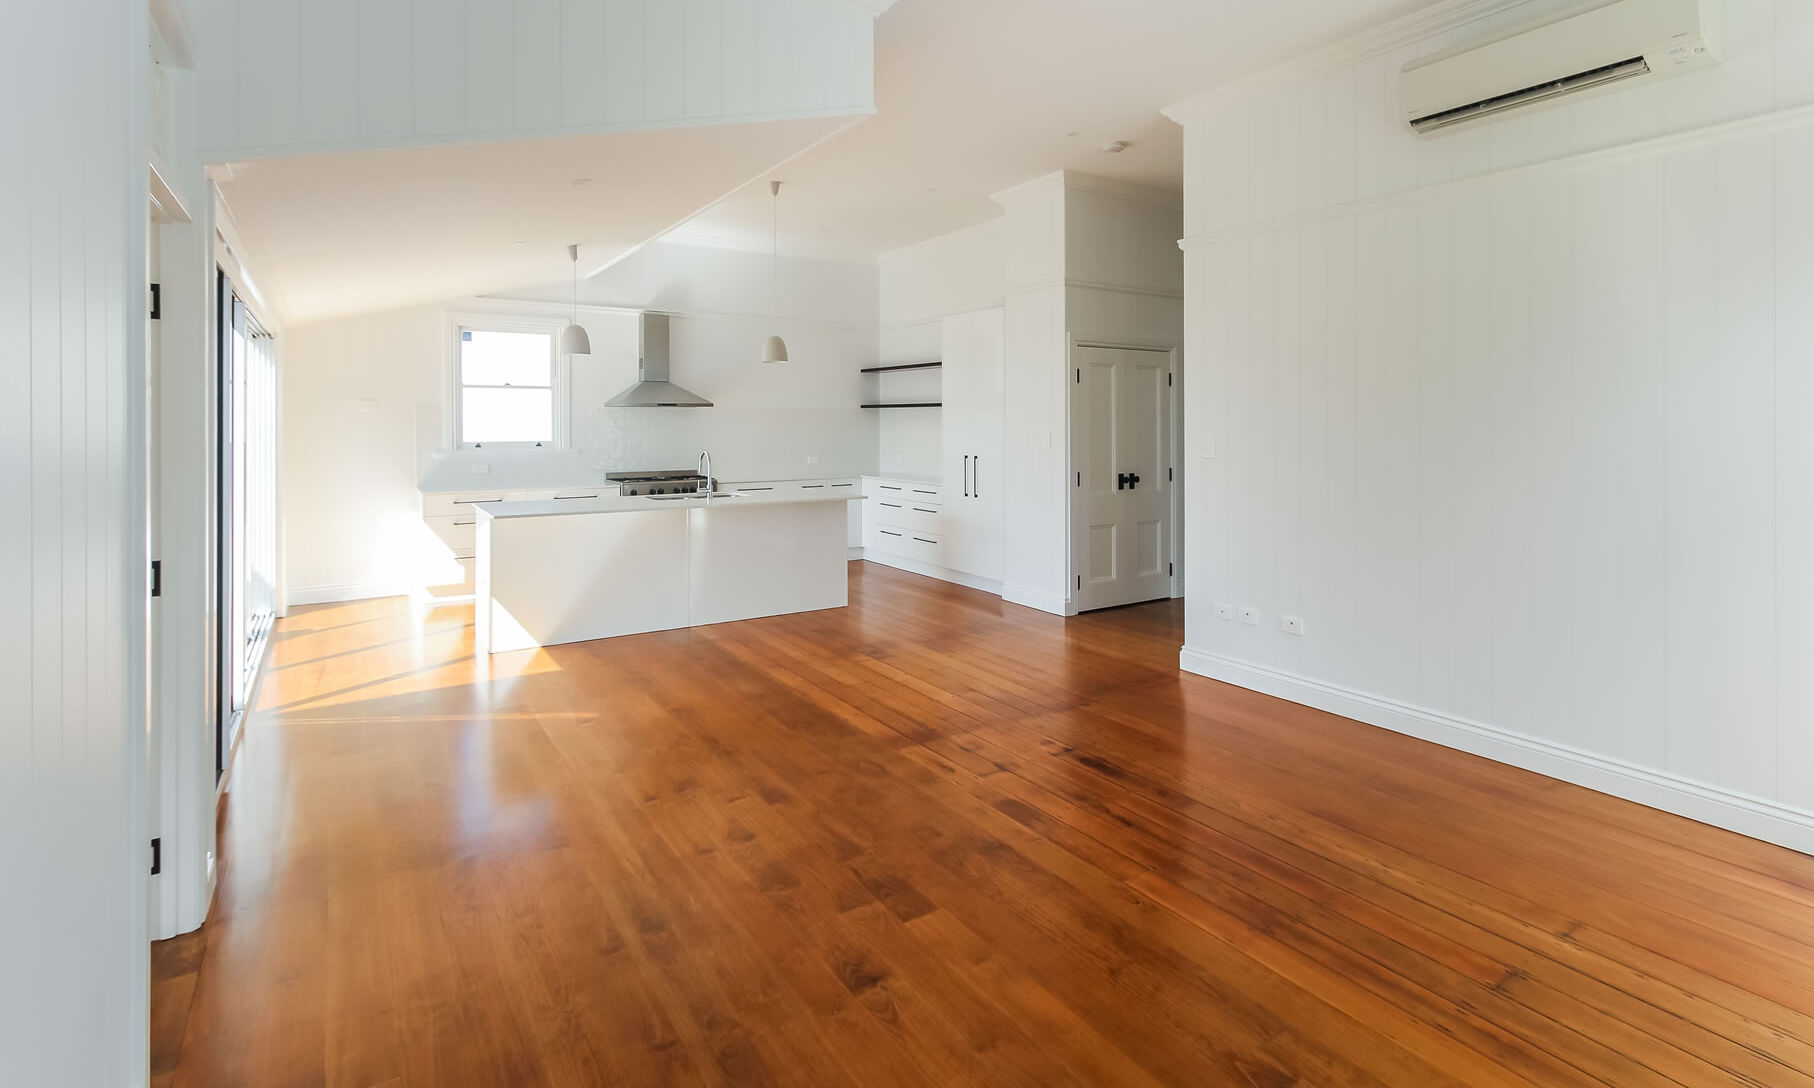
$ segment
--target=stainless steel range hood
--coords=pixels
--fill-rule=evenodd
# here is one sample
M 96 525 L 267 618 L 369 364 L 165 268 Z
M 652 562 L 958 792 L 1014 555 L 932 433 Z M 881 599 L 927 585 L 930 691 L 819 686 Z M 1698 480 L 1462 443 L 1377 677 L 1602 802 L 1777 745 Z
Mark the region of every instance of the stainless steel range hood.
M 665 314 L 644 312 L 641 317 L 639 381 L 605 402 L 606 406 L 619 407 L 711 407 L 712 402 L 674 383 L 670 379 L 670 340 L 669 317 Z

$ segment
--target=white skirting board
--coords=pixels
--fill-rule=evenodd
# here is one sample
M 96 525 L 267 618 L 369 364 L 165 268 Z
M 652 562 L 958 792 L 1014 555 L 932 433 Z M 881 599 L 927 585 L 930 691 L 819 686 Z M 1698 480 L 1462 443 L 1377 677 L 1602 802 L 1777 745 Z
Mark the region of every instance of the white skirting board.
M 411 587 L 382 583 L 351 583 L 297 588 L 290 590 L 287 595 L 287 606 L 347 602 L 351 601 L 410 595 L 412 591 Z
M 961 585 L 996 595 L 1002 595 L 1002 583 L 940 566 L 924 563 L 888 553 L 857 548 L 851 550 L 853 558 L 888 566 L 904 571 Z
M 1802 852 L 1814 855 L 1814 813 L 1518 733 L 1185 647 L 1179 653 L 1182 670 L 1501 762 Z
M 1072 602 L 1064 597 L 1017 586 L 1003 585 L 1001 592 L 1003 599 L 1009 602 L 1060 616 L 1071 616 L 1077 614 Z

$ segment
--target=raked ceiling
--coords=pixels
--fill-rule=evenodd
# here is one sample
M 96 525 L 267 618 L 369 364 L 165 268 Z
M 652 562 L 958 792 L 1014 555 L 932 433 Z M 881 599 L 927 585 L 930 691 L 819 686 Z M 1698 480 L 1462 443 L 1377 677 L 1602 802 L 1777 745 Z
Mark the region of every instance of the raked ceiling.
M 598 268 L 685 219 L 799 150 L 850 123 L 848 116 L 810 119 L 297 156 L 237 165 L 220 187 L 257 275 L 257 285 L 287 324 L 300 324 L 347 314 L 431 303 L 566 277 L 568 243 L 582 243 L 582 268 Z
M 857 121 L 842 117 L 266 159 L 238 170 L 221 188 L 269 293 L 288 323 L 548 283 L 562 273 L 568 241 L 583 243 L 584 267 L 595 268 L 674 227 L 674 239 L 753 248 L 768 243 L 770 175 L 785 180 L 779 212 L 783 250 L 855 261 L 993 217 L 991 193 L 1056 169 L 1071 169 L 1175 191 L 1182 186 L 1181 132 L 1158 112 L 1161 107 L 1423 6 L 1422 0 L 899 0 L 876 21 L 876 116 Z M 1098 148 L 1110 139 L 1127 141 L 1127 150 L 1111 156 Z
M 1175 191 L 1182 188 L 1181 130 L 1158 112 L 1166 105 L 1426 6 L 1430 0 L 901 0 L 876 22 L 876 114 L 789 163 L 776 174 L 784 183 L 777 215 L 784 250 L 856 261 L 993 217 L 999 211 L 989 194 L 1051 171 L 1069 169 Z M 771 206 L 766 182 L 759 180 L 677 230 L 676 239 L 729 246 L 767 246 Z M 1128 142 L 1126 151 L 1107 155 L 1100 146 L 1115 139 Z

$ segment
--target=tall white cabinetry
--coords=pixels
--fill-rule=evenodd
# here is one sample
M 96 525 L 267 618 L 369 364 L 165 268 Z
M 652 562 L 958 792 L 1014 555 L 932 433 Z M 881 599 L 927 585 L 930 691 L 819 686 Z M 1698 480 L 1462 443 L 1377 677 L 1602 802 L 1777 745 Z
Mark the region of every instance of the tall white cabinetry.
M 1002 579 L 1004 556 L 1003 487 L 1004 310 L 997 308 L 947 317 L 942 322 L 943 389 L 942 428 L 944 496 L 943 517 L 943 564 L 953 570 L 996 583 Z

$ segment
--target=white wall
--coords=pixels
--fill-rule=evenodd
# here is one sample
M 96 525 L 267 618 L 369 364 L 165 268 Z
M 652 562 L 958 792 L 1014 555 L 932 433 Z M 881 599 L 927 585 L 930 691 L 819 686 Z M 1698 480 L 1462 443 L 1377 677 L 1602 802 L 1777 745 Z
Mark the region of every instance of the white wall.
M 734 3 L 616 0 L 200 0 L 196 29 L 203 106 L 201 147 L 212 162 L 305 151 L 410 144 L 873 112 L 873 15 L 859 6 L 828 0 L 740 0 Z
M 523 292 L 515 299 L 476 300 L 293 327 L 286 345 L 284 487 L 290 599 L 321 600 L 404 592 L 418 582 L 422 564 L 446 553 L 420 526 L 417 490 L 557 486 L 599 481 L 611 469 L 691 467 L 701 449 L 711 449 L 716 474 L 729 481 L 875 472 L 877 413 L 862 411 L 860 368 L 875 361 L 876 277 L 872 266 L 783 258 L 773 283 L 781 319 L 771 318 L 768 255 L 658 243 L 581 285 L 582 302 L 596 308 L 581 310 L 595 353 L 571 365 L 573 446 L 571 451 L 448 451 L 443 434 L 451 348 L 448 310 L 564 315 L 567 284 Z M 708 409 L 607 409 L 601 404 L 636 378 L 638 308 L 673 312 L 673 380 L 715 401 Z M 769 332 L 786 336 L 790 363 L 764 367 L 756 359 Z
M 1395 73 L 1402 62 L 1486 29 L 1478 24 L 1279 86 L 1254 98 L 1184 103 L 1187 149 L 1188 446 L 1193 467 L 1186 667 L 1450 743 L 1813 851 L 1814 844 L 1814 326 L 1814 6 L 1799 0 L 1729 0 L 1729 54 L 1725 66 L 1421 142 L 1393 120 Z M 1216 620 L 1211 606 L 1224 601 L 1261 608 L 1260 627 Z M 1278 631 L 1281 612 L 1305 619 L 1303 638 Z M 1556 7 L 1547 3 L 1505 13 L 1503 23 Z
M 112 0 L 63 0 L 22 11 L 0 39 L 0 139 L 9 167 L 0 172 L 0 439 L 0 675 L 8 707 L 0 716 L 0 822 L 7 830 L 0 852 L 0 931 L 10 939 L 0 976 L 0 1083 L 65 1088 L 144 1083 L 147 1073 L 146 641 L 145 316 L 147 14 L 145 4 Z
M 162 594 L 155 603 L 155 697 L 151 735 L 158 784 L 151 833 L 162 840 L 162 871 L 153 880 L 153 939 L 197 928 L 205 919 L 212 893 L 212 858 L 215 847 L 216 742 L 211 706 L 217 683 L 217 572 L 215 567 L 218 399 L 214 353 L 215 213 L 213 190 L 195 153 L 195 72 L 160 64 L 163 113 L 161 167 L 192 221 L 157 225 L 162 316 L 153 332 L 161 348 L 161 367 L 152 391 L 160 446 L 156 493 L 158 530 L 152 543 L 161 565 Z
M 881 255 L 878 259 L 880 294 L 879 359 L 886 364 L 936 360 L 941 356 L 941 322 L 944 317 L 1002 306 L 1005 293 L 1001 220 L 988 221 Z M 938 410 L 879 410 L 879 465 L 882 472 L 936 477 L 942 474 L 942 421 Z M 868 379 L 865 395 L 885 401 L 939 400 L 943 382 L 940 370 L 902 372 Z
M 1181 339 L 1178 291 L 1182 264 L 1175 248 L 1180 214 L 1167 195 L 1063 170 L 1041 177 L 994 196 L 1002 204 L 1006 303 L 1004 439 L 1007 478 L 1014 482 L 1007 498 L 1004 598 L 1059 614 L 1071 612 L 1075 584 L 1069 548 L 1072 478 L 1069 449 L 1071 368 L 1069 345 L 1075 336 L 1168 347 Z

